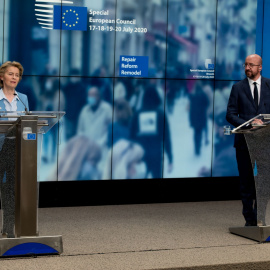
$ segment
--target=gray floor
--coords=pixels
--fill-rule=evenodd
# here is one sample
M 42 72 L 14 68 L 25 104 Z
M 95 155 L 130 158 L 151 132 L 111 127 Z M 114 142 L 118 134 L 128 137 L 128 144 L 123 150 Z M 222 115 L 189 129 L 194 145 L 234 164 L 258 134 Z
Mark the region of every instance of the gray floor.
M 39 227 L 40 235 L 63 235 L 64 253 L 60 256 L 11 259 L 0 259 L 0 269 L 40 269 L 92 269 L 96 270 L 103 269 L 117 270 L 124 269 L 130 270 L 137 269 L 164 269 L 194 266 L 251 262 L 270 261 L 270 244 L 258 244 L 257 242 L 230 234 L 228 228 L 234 226 L 242 226 L 244 221 L 241 215 L 241 203 L 237 201 L 230 201 L 226 202 L 207 202 L 137 205 L 103 206 L 39 209 Z

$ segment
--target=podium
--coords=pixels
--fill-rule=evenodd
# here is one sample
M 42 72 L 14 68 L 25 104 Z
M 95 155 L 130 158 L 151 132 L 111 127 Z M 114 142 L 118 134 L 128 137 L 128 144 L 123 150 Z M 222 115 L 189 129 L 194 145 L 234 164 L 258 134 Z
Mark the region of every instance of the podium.
M 252 165 L 256 191 L 257 209 L 257 226 L 237 227 L 229 228 L 229 231 L 234 234 L 241 236 L 260 242 L 270 242 L 270 226 L 267 226 L 265 221 L 267 204 L 270 198 L 270 181 L 269 177 L 270 173 L 270 164 L 269 160 L 270 154 L 270 114 L 261 114 L 253 118 L 236 128 L 231 131 L 231 133 L 243 133 L 247 144 L 250 157 Z M 263 123 L 262 125 L 251 125 L 251 122 L 256 119 L 261 119 Z
M 37 179 L 38 171 L 38 143 L 42 136 L 46 133 L 64 116 L 65 112 L 43 112 L 39 111 L 21 112 L 6 112 L 0 112 L 0 184 L 2 216 L 2 240 L 0 237 L 0 257 L 18 256 L 48 254 L 59 254 L 63 252 L 62 236 L 39 236 L 38 227 L 38 183 Z

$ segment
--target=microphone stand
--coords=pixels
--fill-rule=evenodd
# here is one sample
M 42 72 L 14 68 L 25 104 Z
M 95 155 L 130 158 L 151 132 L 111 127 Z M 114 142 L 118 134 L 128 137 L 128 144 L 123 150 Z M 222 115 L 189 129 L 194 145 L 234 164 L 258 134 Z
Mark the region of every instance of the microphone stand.
M 30 114 L 29 111 L 26 106 L 24 102 L 22 101 L 17 93 L 14 93 L 14 96 L 17 96 L 20 102 L 24 105 L 25 109 L 25 114 L 28 115 Z

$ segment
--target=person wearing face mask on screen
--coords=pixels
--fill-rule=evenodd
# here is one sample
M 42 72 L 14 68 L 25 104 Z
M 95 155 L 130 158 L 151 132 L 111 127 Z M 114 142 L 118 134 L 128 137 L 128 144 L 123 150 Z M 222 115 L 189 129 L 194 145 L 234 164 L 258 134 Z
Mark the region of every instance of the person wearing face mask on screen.
M 81 111 L 79 117 L 77 131 L 77 135 L 84 135 L 97 143 L 100 147 L 104 147 L 107 143 L 108 129 L 109 124 L 112 122 L 112 110 L 111 105 L 102 99 L 99 90 L 96 86 L 91 86 L 88 91 L 87 101 L 87 105 L 84 106 Z
M 3 135 L 0 139 L 0 189 L 1 195 L 2 215 L 3 219 L 2 226 L 2 236 L 5 237 L 11 238 L 15 237 L 14 233 L 15 219 L 15 139 L 7 138 Z M 29 108 L 27 96 L 15 90 L 19 82 L 22 78 L 23 72 L 23 68 L 20 63 L 7 61 L 0 66 L 0 111 L 29 111 Z

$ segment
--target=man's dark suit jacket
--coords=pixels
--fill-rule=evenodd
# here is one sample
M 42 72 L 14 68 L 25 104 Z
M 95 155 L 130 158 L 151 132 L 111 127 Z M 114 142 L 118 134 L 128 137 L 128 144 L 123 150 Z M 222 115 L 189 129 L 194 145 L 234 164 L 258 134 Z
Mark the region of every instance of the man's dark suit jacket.
M 259 114 L 270 114 L 270 80 L 261 76 L 261 88 L 260 101 L 257 111 L 256 108 L 255 103 L 251 93 L 250 87 L 247 78 L 233 85 L 229 99 L 227 109 L 226 120 L 231 124 L 236 127 L 244 123 Z M 246 143 L 243 134 L 235 134 L 234 147 L 246 147 Z

